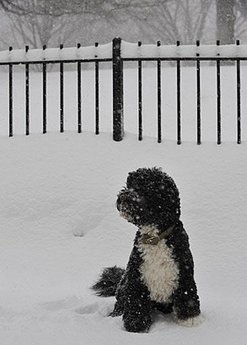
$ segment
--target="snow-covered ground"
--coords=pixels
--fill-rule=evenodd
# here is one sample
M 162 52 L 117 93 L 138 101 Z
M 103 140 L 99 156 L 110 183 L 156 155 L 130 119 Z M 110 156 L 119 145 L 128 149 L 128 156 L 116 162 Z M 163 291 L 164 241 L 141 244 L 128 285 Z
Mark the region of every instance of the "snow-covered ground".
M 0 104 L 0 155 L 1 159 L 0 178 L 0 278 L 0 345 L 89 345 L 130 344 L 139 345 L 156 344 L 202 345 L 214 344 L 245 345 L 247 314 L 246 289 L 247 235 L 245 229 L 247 221 L 246 205 L 247 191 L 246 178 L 247 122 L 245 117 L 247 84 L 247 67 L 243 66 L 241 75 L 242 99 L 242 137 L 245 141 L 239 146 L 236 142 L 236 66 L 222 66 L 222 145 L 216 146 L 216 75 L 215 66 L 202 63 L 202 146 L 196 146 L 196 82 L 195 67 L 182 66 L 182 146 L 176 146 L 176 68 L 162 62 L 162 124 L 163 142 L 157 145 L 156 71 L 155 64 L 148 64 L 143 71 L 143 110 L 144 142 L 137 142 L 137 78 L 136 63 L 129 64 L 124 72 L 125 122 L 126 134 L 125 139 L 118 143 L 112 141 L 111 129 L 112 123 L 112 73 L 107 67 L 100 70 L 100 136 L 94 135 L 94 69 L 82 69 L 82 105 L 83 133 L 77 135 L 77 84 L 75 71 L 65 71 L 65 129 L 72 132 L 58 134 L 59 124 L 59 74 L 56 68 L 48 74 L 47 86 L 48 134 L 41 136 L 42 126 L 42 75 L 37 72 L 30 72 L 30 137 L 16 135 L 25 133 L 25 76 L 21 67 L 14 67 L 14 138 L 7 138 L 8 128 L 8 75 L 3 67 L 0 76 L 1 83 Z M 116 195 L 125 183 L 127 173 L 139 167 L 147 167 L 160 166 L 174 178 L 180 190 L 182 205 L 182 220 L 189 235 L 195 262 L 195 271 L 204 321 L 199 327 L 185 328 L 176 324 L 170 316 L 154 315 L 154 322 L 148 334 L 132 334 L 124 331 L 121 318 L 107 318 L 114 305 L 114 298 L 103 299 L 94 295 L 90 289 L 103 267 L 114 265 L 126 266 L 131 249 L 135 231 L 134 227 L 119 217 L 115 205 Z M 101 54 L 109 53 L 109 46 L 104 46 Z M 46 54 L 53 54 L 56 58 L 58 50 L 50 50 Z M 9 52 L 4 52 L 0 58 L 9 58 Z M 134 48 L 124 46 L 126 54 Z M 92 46 L 86 53 L 91 54 L 96 49 Z M 42 51 L 34 51 L 29 54 L 44 54 Z M 75 54 L 76 48 L 65 52 Z
M 98 136 L 85 132 L 81 134 L 72 133 L 23 136 L 0 139 L 1 168 L 0 173 L 0 278 L 0 344 L 7 345 L 94 345 L 125 344 L 144 345 L 152 344 L 207 345 L 246 345 L 247 304 L 246 300 L 247 282 L 246 276 L 247 246 L 246 224 L 247 220 L 246 205 L 247 192 L 246 175 L 247 167 L 246 154 L 247 144 L 223 143 L 220 147 L 213 143 L 205 143 L 200 146 L 188 142 L 178 147 L 174 141 L 166 141 L 157 145 L 155 138 L 146 138 L 142 143 L 138 142 L 135 135 L 127 133 L 125 140 L 120 143 L 113 142 L 109 133 L 103 133 Z M 199 327 L 185 328 L 176 324 L 170 316 L 154 315 L 154 324 L 148 334 L 136 334 L 125 332 L 120 318 L 111 318 L 106 316 L 113 309 L 114 298 L 103 299 L 93 295 L 90 287 L 104 266 L 115 265 L 126 266 L 136 228 L 119 217 L 115 205 L 116 193 L 123 187 L 128 171 L 144 167 L 160 166 L 174 178 L 180 190 L 182 205 L 182 220 L 189 235 L 195 262 L 195 274 L 201 301 L 204 322 Z

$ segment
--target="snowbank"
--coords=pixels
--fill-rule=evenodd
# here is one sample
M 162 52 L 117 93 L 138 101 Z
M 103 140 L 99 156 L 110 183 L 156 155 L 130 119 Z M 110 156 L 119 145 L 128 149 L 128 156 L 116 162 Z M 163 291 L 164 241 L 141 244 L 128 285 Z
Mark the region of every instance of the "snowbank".
M 0 173 L 0 215 L 1 219 L 0 242 L 1 281 L 0 288 L 0 343 L 6 345 L 54 345 L 83 344 L 87 345 L 132 344 L 138 345 L 159 344 L 201 345 L 216 344 L 244 345 L 246 341 L 245 329 L 247 320 L 246 295 L 247 284 L 246 277 L 247 244 L 246 225 L 247 220 L 246 207 L 247 190 L 246 179 L 246 143 L 239 145 L 228 143 L 218 146 L 214 144 L 205 144 L 199 147 L 189 142 L 178 147 L 172 140 L 158 145 L 154 138 L 146 138 L 141 144 L 129 133 L 122 143 L 112 142 L 110 134 L 93 135 L 89 133 L 75 134 L 64 133 L 0 139 L 1 168 Z M 115 264 L 125 266 L 132 246 L 135 228 L 119 217 L 115 207 L 116 193 L 122 188 L 128 172 L 141 166 L 162 166 L 175 180 L 180 190 L 182 203 L 182 219 L 189 235 L 196 268 L 195 272 L 205 320 L 201 326 L 187 329 L 178 325 L 171 318 L 160 314 L 154 315 L 155 321 L 148 334 L 130 334 L 123 329 L 121 318 L 107 318 L 115 299 L 104 299 L 94 296 L 89 288 L 96 278 L 102 267 Z

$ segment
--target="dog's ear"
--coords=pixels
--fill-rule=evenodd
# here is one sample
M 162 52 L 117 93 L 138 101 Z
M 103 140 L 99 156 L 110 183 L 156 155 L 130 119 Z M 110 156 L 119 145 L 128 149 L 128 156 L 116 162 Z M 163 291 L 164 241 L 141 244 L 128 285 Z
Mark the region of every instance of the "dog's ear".
M 179 192 L 175 184 L 172 179 L 167 182 L 166 180 L 166 185 L 165 189 L 160 192 L 161 198 L 159 198 L 159 205 L 161 205 L 160 214 L 159 212 L 159 217 L 157 217 L 157 223 L 161 229 L 164 229 L 171 225 L 176 223 L 179 220 L 181 212 L 180 207 L 180 203 Z

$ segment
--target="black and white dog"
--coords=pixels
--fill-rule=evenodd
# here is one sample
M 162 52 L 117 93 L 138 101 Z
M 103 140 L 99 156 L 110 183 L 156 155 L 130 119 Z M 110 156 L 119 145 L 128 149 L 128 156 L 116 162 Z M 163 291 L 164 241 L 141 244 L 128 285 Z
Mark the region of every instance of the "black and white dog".
M 151 324 L 151 316 L 154 309 L 158 310 L 166 314 L 173 312 L 177 321 L 184 325 L 189 326 L 199 323 L 200 304 L 194 277 L 194 266 L 187 235 L 180 220 L 180 200 L 178 190 L 172 178 L 157 168 L 142 168 L 128 174 L 126 187 L 118 193 L 117 206 L 121 216 L 138 227 L 134 242 L 134 246 L 129 259 L 126 270 L 117 267 L 105 268 L 99 280 L 92 288 L 101 296 L 116 296 L 116 302 L 111 316 L 123 316 L 124 325 L 127 331 L 136 332 L 147 331 Z

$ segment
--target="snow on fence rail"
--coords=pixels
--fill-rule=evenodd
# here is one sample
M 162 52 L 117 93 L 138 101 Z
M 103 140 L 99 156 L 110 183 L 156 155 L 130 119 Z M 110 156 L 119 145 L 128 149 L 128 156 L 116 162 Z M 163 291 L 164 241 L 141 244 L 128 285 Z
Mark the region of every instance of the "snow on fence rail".
M 247 45 L 206 45 L 202 46 L 198 44 L 196 45 L 173 45 L 147 44 L 143 45 L 139 43 L 130 43 L 122 40 L 121 43 L 121 59 L 166 59 L 170 60 L 175 59 L 193 59 L 198 58 L 198 54 L 201 59 L 208 59 L 210 60 L 214 58 L 223 59 L 234 59 L 241 58 L 241 60 L 247 60 Z M 67 48 L 61 46 L 57 48 L 47 48 L 44 45 L 43 49 L 19 49 L 13 50 L 12 48 L 0 52 L 0 64 L 38 63 L 47 62 L 47 63 L 63 61 L 64 62 L 72 62 L 76 60 L 87 61 L 105 60 L 112 61 L 112 42 L 107 44 L 84 47 L 79 46 Z
M 30 65 L 41 64 L 43 86 L 42 95 L 43 133 L 47 133 L 47 72 L 47 64 L 58 64 L 60 76 L 60 132 L 64 132 L 64 64 L 77 63 L 77 98 L 78 132 L 82 132 L 81 64 L 87 62 L 94 63 L 95 67 L 95 133 L 99 135 L 99 67 L 102 62 L 112 62 L 113 86 L 112 94 L 113 104 L 113 140 L 120 141 L 124 136 L 124 97 L 123 92 L 124 78 L 123 71 L 125 62 L 136 60 L 138 73 L 137 91 L 138 99 L 138 139 L 143 140 L 143 67 L 143 62 L 152 61 L 156 63 L 157 75 L 157 82 L 156 86 L 157 98 L 157 141 L 162 142 L 162 128 L 161 124 L 162 118 L 162 88 L 161 67 L 162 61 L 169 61 L 175 63 L 176 69 L 176 101 L 177 143 L 181 144 L 182 140 L 181 133 L 181 116 L 182 112 L 181 95 L 181 61 L 194 61 L 196 69 L 197 128 L 197 144 L 201 144 L 201 61 L 215 61 L 216 72 L 217 126 L 216 131 L 218 144 L 222 143 L 221 108 L 221 68 L 222 64 L 231 61 L 236 65 L 236 137 L 237 143 L 241 143 L 241 68 L 240 61 L 247 61 L 247 45 L 240 45 L 239 41 L 234 45 L 221 46 L 219 41 L 214 45 L 201 46 L 198 40 L 195 45 L 180 45 L 179 41 L 174 45 L 163 45 L 158 41 L 156 45 L 144 45 L 140 42 L 136 43 L 130 43 L 123 41 L 119 38 L 114 38 L 112 43 L 87 47 L 83 47 L 79 44 L 73 48 L 64 48 L 62 44 L 57 48 L 30 49 L 27 45 L 24 50 L 13 50 L 11 46 L 9 50 L 0 52 L 0 65 L 8 65 L 9 103 L 9 136 L 13 136 L 14 132 L 13 123 L 14 118 L 13 109 L 13 101 L 14 97 L 13 90 L 13 65 L 25 65 L 25 119 L 26 135 L 30 134 L 30 78 L 29 71 Z

